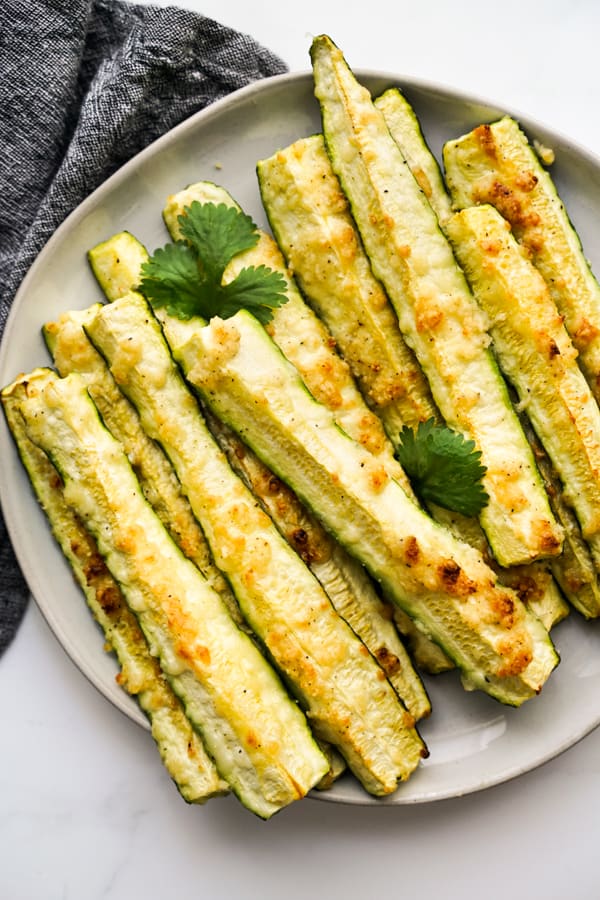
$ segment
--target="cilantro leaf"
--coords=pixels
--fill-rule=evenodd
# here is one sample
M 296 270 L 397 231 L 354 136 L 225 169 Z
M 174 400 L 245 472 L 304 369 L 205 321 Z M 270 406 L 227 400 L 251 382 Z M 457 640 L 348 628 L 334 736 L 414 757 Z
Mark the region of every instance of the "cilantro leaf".
M 397 457 L 409 478 L 417 495 L 424 501 L 429 501 L 467 516 L 477 515 L 485 506 L 489 498 L 481 482 L 487 468 L 481 463 L 481 453 L 475 449 L 475 443 L 443 425 L 436 425 L 432 418 L 423 423 L 419 423 L 417 430 L 404 426 L 400 435 L 400 443 L 397 449 Z
M 251 218 L 236 208 L 224 204 L 204 203 L 193 201 L 189 207 L 185 207 L 184 214 L 178 217 L 181 235 L 196 252 L 200 266 L 208 281 L 220 284 L 226 266 L 234 256 L 256 245 L 259 239 L 257 228 Z
M 285 279 L 282 274 L 274 271 L 262 265 L 257 267 L 248 267 L 241 270 L 236 279 L 223 287 L 223 303 L 220 314 L 224 319 L 233 314 L 242 306 L 251 311 L 260 322 L 267 324 L 272 318 L 271 308 L 284 304 L 287 300 Z
M 142 267 L 142 276 L 139 289 L 155 307 L 165 307 L 168 313 L 187 320 L 197 313 L 200 301 L 197 259 L 190 247 L 179 241 L 158 249 Z
M 164 307 L 168 313 L 182 319 L 189 319 L 195 316 L 208 320 L 214 316 L 228 318 L 243 308 L 250 310 L 264 325 L 272 319 L 272 309 L 287 301 L 285 277 L 263 265 L 243 268 L 229 284 L 222 284 L 224 271 L 233 257 L 255 246 L 259 239 L 259 234 L 251 218 L 236 208 L 221 204 L 193 202 L 179 218 L 182 239 L 158 249 L 143 266 L 139 289 L 154 307 Z

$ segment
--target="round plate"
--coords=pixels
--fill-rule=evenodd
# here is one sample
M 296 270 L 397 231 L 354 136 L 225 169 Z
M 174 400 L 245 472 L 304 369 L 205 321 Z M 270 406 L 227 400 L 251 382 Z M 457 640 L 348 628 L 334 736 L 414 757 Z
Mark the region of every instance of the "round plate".
M 19 373 L 50 362 L 39 331 L 43 323 L 69 308 L 82 308 L 100 299 L 100 292 L 87 265 L 86 250 L 124 228 L 134 233 L 150 250 L 165 243 L 168 237 L 160 216 L 166 197 L 192 182 L 208 178 L 225 186 L 261 227 L 267 227 L 254 172 L 255 162 L 298 138 L 320 130 L 319 108 L 313 96 L 312 75 L 308 73 L 281 76 L 251 85 L 189 119 L 130 161 L 89 197 L 62 224 L 36 260 L 17 294 L 0 349 L 0 383 L 5 386 Z M 435 712 L 420 728 L 430 750 L 430 759 L 390 798 L 374 801 L 351 777 L 344 777 L 328 792 L 317 794 L 320 799 L 358 804 L 407 804 L 456 796 L 494 785 L 540 765 L 583 737 L 600 722 L 600 631 L 573 613 L 554 633 L 562 661 L 539 697 L 517 710 L 505 708 L 482 694 L 464 692 L 455 672 L 427 680 Z M 9 532 L 22 568 L 35 599 L 62 646 L 85 675 L 116 706 L 145 728 L 148 724 L 134 701 L 115 684 L 116 661 L 102 651 L 103 640 L 53 539 L 20 464 L 4 420 L 0 416 L 0 494 Z M 528 134 L 555 150 L 554 178 L 593 265 L 600 271 L 600 163 L 562 137 L 526 117 L 518 116 Z M 376 94 L 393 84 L 401 87 L 419 115 L 428 144 L 438 156 L 443 142 L 501 114 L 500 109 L 442 88 L 383 73 L 357 71 L 358 78 Z

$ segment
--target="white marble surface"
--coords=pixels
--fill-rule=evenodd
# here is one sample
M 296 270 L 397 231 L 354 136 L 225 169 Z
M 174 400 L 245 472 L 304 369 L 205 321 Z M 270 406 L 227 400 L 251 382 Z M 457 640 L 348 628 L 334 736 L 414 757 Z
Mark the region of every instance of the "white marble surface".
M 587 900 L 598 897 L 597 858 L 598 807 L 600 803 L 600 732 L 595 732 L 565 754 L 536 771 L 484 793 L 430 805 L 379 809 L 342 807 L 308 799 L 264 824 L 229 798 L 201 808 L 186 807 L 164 774 L 149 736 L 108 705 L 76 670 L 49 632 L 35 606 L 31 604 L 17 638 L 0 661 L 0 900 L 80 900 L 175 897 L 297 899 L 316 893 L 331 897 L 411 896 L 496 900 L 504 897 Z M 250 32 L 281 55 L 292 69 L 307 69 L 310 35 L 328 31 L 355 67 L 372 67 L 443 82 L 533 115 L 600 154 L 600 82 L 597 71 L 600 6 L 593 0 L 533 2 L 510 0 L 495 6 L 467 0 L 391 4 L 382 0 L 303 0 L 298 4 L 233 0 L 187 0 L 187 5 L 232 26 Z

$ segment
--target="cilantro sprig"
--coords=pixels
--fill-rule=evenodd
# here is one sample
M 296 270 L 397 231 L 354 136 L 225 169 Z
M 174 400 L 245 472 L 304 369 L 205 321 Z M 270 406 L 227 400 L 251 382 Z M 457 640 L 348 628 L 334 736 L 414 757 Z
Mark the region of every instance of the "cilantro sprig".
M 486 506 L 489 497 L 481 482 L 487 468 L 481 463 L 481 453 L 475 447 L 475 443 L 444 425 L 437 425 L 432 418 L 419 424 L 416 431 L 406 426 L 401 430 L 397 456 L 409 478 L 417 496 L 425 502 L 429 501 L 443 507 L 468 516 L 475 516 Z
M 194 200 L 178 219 L 182 239 L 158 248 L 142 268 L 140 290 L 154 307 L 163 307 L 171 315 L 184 319 L 200 316 L 207 321 L 214 316 L 228 318 L 244 307 L 252 312 L 261 323 L 266 324 L 272 319 L 272 310 L 286 302 L 286 283 L 283 276 L 264 265 L 243 268 L 235 279 L 223 285 L 223 275 L 228 264 L 238 254 L 255 246 L 259 239 L 258 229 L 250 217 L 236 208 L 225 204 L 203 203 Z

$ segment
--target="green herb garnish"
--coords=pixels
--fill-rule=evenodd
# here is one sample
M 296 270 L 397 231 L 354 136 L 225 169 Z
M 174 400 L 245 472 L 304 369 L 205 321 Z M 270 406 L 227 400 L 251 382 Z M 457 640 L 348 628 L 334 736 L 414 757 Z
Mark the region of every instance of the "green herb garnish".
M 263 265 L 242 269 L 235 279 L 226 284 L 222 283 L 224 271 L 233 257 L 257 244 L 260 234 L 251 218 L 236 208 L 222 204 L 194 202 L 178 218 L 182 239 L 158 249 L 142 267 L 142 277 L 139 289 L 154 307 L 164 307 L 168 313 L 181 319 L 188 319 L 197 316 L 209 321 L 214 315 L 226 319 L 245 307 L 264 325 L 272 319 L 272 309 L 286 302 L 286 282 L 282 275 Z
M 437 425 L 432 418 L 423 423 L 419 423 L 417 430 L 404 426 L 400 434 L 400 443 L 397 449 L 397 456 L 411 482 L 418 497 L 425 502 L 432 502 L 447 509 L 469 516 L 477 515 L 485 506 L 489 498 L 481 482 L 487 468 L 481 463 L 481 452 L 475 449 L 475 443 L 444 425 Z

